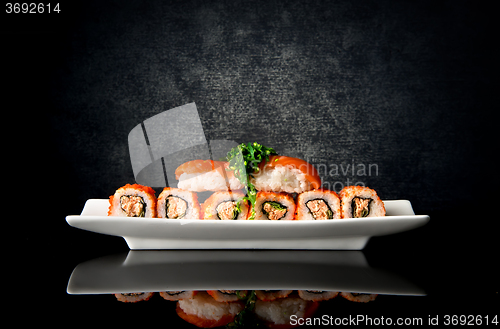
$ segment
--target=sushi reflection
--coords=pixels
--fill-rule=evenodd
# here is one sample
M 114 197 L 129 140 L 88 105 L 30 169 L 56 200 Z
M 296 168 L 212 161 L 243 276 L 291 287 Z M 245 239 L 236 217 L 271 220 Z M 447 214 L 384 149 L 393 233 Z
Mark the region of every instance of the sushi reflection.
M 341 305 L 345 303 L 357 307 L 361 304 L 374 302 L 379 294 L 390 295 L 426 295 L 421 288 L 397 274 L 369 266 L 364 254 L 359 251 L 320 251 L 198 250 L 171 251 L 136 251 L 99 258 L 79 264 L 72 272 L 67 289 L 68 294 L 90 294 L 107 295 L 116 307 L 123 309 L 145 309 L 141 305 L 146 305 L 146 309 L 170 305 L 172 312 L 178 314 L 176 320 L 205 328 L 223 326 L 252 328 L 258 323 L 263 327 L 284 328 L 291 327 L 290 318 L 301 319 L 313 317 L 320 304 Z
M 305 319 L 313 317 L 321 302 L 337 298 L 343 298 L 349 301 L 365 303 L 374 301 L 378 294 L 368 294 L 345 292 L 309 290 L 207 290 L 205 291 L 166 291 L 157 293 L 164 299 L 176 303 L 175 307 L 177 315 L 183 320 L 200 328 L 211 328 L 225 326 L 232 327 L 262 324 L 268 327 L 290 328 L 295 326 L 290 319 Z M 151 292 L 141 293 L 118 293 L 114 294 L 118 301 L 128 303 L 136 303 L 150 300 L 155 293 Z

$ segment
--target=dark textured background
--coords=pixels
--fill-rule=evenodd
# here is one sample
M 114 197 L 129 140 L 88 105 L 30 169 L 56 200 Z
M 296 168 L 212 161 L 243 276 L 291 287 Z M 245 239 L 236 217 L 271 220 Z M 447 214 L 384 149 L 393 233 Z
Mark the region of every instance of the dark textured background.
M 22 186 L 39 182 L 49 183 L 50 195 L 66 190 L 56 213 L 61 223 L 65 214 L 78 214 L 88 198 L 107 198 L 117 188 L 134 180 L 128 152 L 127 135 L 133 127 L 158 113 L 191 102 L 196 102 L 207 140 L 226 139 L 241 142 L 256 141 L 275 148 L 280 154 L 303 158 L 319 166 L 325 186 L 339 190 L 344 184 L 361 182 L 377 190 L 382 199 L 410 199 L 417 213 L 448 213 L 478 197 L 474 191 L 497 182 L 493 157 L 498 148 L 494 136 L 497 118 L 494 96 L 497 64 L 493 47 L 491 8 L 483 3 L 459 1 L 165 1 L 152 3 L 140 1 L 88 1 L 63 4 L 60 14 L 10 16 L 3 13 L 4 78 L 8 83 L 5 92 L 14 116 L 11 122 L 22 121 L 23 133 L 29 140 L 13 147 L 24 158 L 27 153 L 36 164 L 34 168 L 12 177 L 29 179 Z M 376 165 L 370 174 L 358 173 L 359 165 Z
M 6 40 L 4 68 L 9 86 L 5 94 L 16 98 L 15 114 L 21 114 L 32 158 L 37 160 L 37 170 L 29 172 L 30 183 L 36 178 L 66 191 L 59 216 L 79 212 L 87 198 L 107 198 L 118 187 L 134 181 L 126 138 L 133 127 L 158 113 L 191 102 L 196 102 L 207 140 L 226 139 L 241 142 L 256 141 L 275 148 L 280 154 L 303 158 L 319 166 L 325 186 L 338 189 L 349 183 L 361 182 L 377 190 L 382 199 L 410 199 L 417 213 L 448 212 L 475 198 L 474 190 L 496 182 L 492 157 L 497 149 L 494 136 L 497 115 L 494 111 L 495 63 L 489 6 L 467 1 L 168 1 L 148 3 L 141 1 L 88 1 L 63 5 L 61 14 L 9 17 L 1 36 Z M 358 173 L 359 165 L 370 166 L 374 165 L 371 175 Z M 14 149 L 27 153 L 25 144 Z
M 279 153 L 311 160 L 315 164 L 345 166 L 377 164 L 378 175 L 366 176 L 322 173 L 323 180 L 329 184 L 361 181 L 377 190 L 384 199 L 409 198 L 420 211 L 447 209 L 470 199 L 472 190 L 490 179 L 484 172 L 485 161 L 490 154 L 488 131 L 496 125 L 487 112 L 492 109 L 493 80 L 489 76 L 493 65 L 492 41 L 488 36 L 488 8 L 471 2 L 439 1 L 408 2 L 390 1 L 365 1 L 353 3 L 348 1 L 303 2 L 188 1 L 147 4 L 140 0 L 112 3 L 90 2 L 82 6 L 67 25 L 70 30 L 62 34 L 58 28 L 41 36 L 50 44 L 43 49 L 48 60 L 42 77 L 36 76 L 45 96 L 38 109 L 43 111 L 43 128 L 51 133 L 45 146 L 68 172 L 65 181 L 82 201 L 92 197 L 107 197 L 115 188 L 133 180 L 127 145 L 127 133 L 141 121 L 165 110 L 191 102 L 197 104 L 207 139 L 228 139 L 240 142 L 257 141 L 275 148 Z
M 131 129 L 149 117 L 187 103 L 196 102 L 207 140 L 226 139 L 241 142 L 257 141 L 274 148 L 281 154 L 307 159 L 318 166 L 377 165 L 378 172 L 368 176 L 321 171 L 326 187 L 360 181 L 377 190 L 382 199 L 410 199 L 417 214 L 431 214 L 431 223 L 417 230 L 371 240 L 364 252 L 373 263 L 404 271 L 407 277 L 426 284 L 439 308 L 443 291 L 461 301 L 464 286 L 475 292 L 499 292 L 489 283 L 498 282 L 491 267 L 498 248 L 494 242 L 498 203 L 494 188 L 498 180 L 496 167 L 498 111 L 498 53 L 494 49 L 498 36 L 493 33 L 493 7 L 478 1 L 94 1 L 61 1 L 61 14 L 1 15 L 3 100 L 4 120 L 4 155 L 9 171 L 3 175 L 7 185 L 20 187 L 9 209 L 20 209 L 23 218 L 12 218 L 20 226 L 7 232 L 15 239 L 14 248 L 26 247 L 19 272 L 38 287 L 53 289 L 63 295 L 71 270 L 81 261 L 128 249 L 122 239 L 78 230 L 67 225 L 64 216 L 79 213 L 88 198 L 106 198 L 119 187 L 134 180 L 126 139 Z M 91 303 L 91 299 L 64 296 L 60 301 Z M 76 307 L 71 315 L 79 316 Z

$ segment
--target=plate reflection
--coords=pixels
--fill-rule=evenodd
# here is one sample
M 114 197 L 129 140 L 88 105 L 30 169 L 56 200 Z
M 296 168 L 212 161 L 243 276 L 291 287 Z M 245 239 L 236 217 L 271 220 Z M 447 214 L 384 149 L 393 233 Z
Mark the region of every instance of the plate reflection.
M 407 280 L 393 273 L 370 267 L 361 251 L 274 251 L 244 250 L 230 251 L 224 250 L 164 251 L 131 251 L 127 253 L 99 258 L 79 264 L 74 270 L 69 280 L 67 290 L 68 294 L 113 294 L 118 302 L 141 304 L 151 299 L 164 300 L 175 303 L 175 311 L 181 319 L 204 329 L 222 326 L 237 327 L 251 327 L 258 323 L 271 327 L 288 328 L 302 323 L 313 316 L 322 302 L 334 299 L 340 299 L 356 303 L 374 302 L 379 294 L 402 295 L 425 295 L 423 290 Z

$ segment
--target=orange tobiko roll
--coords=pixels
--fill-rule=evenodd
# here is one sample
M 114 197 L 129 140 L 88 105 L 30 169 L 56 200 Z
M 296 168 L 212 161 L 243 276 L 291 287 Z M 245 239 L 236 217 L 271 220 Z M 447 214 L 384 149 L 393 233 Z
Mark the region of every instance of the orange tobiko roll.
M 267 192 L 261 191 L 257 193 L 255 206 L 256 220 L 293 220 L 295 217 L 295 212 L 296 206 L 292 196 L 287 193 L 283 193 Z
M 150 187 L 137 184 L 126 184 L 126 185 L 116 190 L 115 194 L 109 197 L 110 205 L 108 211 L 108 216 L 137 217 L 146 217 L 151 218 L 156 217 L 156 205 L 157 201 L 154 190 Z

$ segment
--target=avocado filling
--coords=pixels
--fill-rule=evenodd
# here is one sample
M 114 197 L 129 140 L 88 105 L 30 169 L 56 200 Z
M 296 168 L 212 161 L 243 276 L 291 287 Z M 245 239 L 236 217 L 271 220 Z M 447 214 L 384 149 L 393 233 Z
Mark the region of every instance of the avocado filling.
M 352 201 L 352 217 L 355 218 L 359 218 L 366 217 L 369 215 L 370 211 L 369 207 L 372 200 L 373 199 L 369 198 L 354 197 Z
M 307 207 L 312 215 L 314 219 L 319 220 L 333 219 L 333 212 L 326 202 L 322 199 L 315 199 L 308 201 L 305 203 Z
M 263 213 L 271 220 L 279 220 L 286 216 L 287 211 L 287 207 L 286 207 L 281 204 L 277 202 L 272 201 L 268 201 L 263 203 L 262 208 Z
M 231 201 L 226 201 L 219 204 L 216 208 L 217 215 L 219 219 L 224 220 L 233 220 L 237 218 L 240 212 L 240 210 L 238 206 L 238 202 L 230 200 Z
M 124 195 L 120 197 L 120 207 L 125 213 L 127 217 L 145 217 L 146 205 L 142 197 L 138 196 Z
M 185 216 L 187 209 L 187 202 L 181 198 L 174 196 L 170 196 L 166 198 L 165 208 L 166 206 L 166 218 L 173 219 L 179 219 Z

